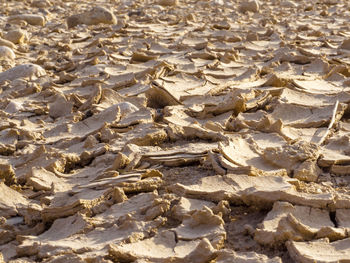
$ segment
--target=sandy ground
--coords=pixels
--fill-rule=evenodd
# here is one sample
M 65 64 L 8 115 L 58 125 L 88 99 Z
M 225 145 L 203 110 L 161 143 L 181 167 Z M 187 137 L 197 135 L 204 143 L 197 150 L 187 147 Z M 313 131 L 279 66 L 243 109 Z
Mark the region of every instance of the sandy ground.
M 350 260 L 350 55 L 350 2 L 343 0 L 246 1 L 240 0 L 98 0 L 92 1 L 46 0 L 2 1 L 0 8 L 0 262 L 87 262 L 91 263 L 104 262 L 222 263 L 227 262 L 346 262 Z

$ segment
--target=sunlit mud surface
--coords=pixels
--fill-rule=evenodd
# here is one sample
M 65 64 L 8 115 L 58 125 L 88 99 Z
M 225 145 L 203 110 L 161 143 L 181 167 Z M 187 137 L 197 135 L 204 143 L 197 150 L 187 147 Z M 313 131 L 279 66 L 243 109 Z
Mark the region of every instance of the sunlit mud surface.
M 259 2 L 251 0 L 94 0 L 32 0 L 20 1 L 0 0 L 0 262 L 102 263 L 113 262 L 203 263 L 254 262 L 284 263 L 299 262 L 344 262 L 350 259 L 350 65 L 350 2 L 343 0 L 268 0 Z

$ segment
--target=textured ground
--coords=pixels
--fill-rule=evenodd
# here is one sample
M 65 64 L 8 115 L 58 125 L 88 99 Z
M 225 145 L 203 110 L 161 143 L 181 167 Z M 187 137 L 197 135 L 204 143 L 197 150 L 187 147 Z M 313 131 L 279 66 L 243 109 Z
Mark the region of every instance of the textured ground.
M 0 262 L 138 262 L 210 263 L 239 262 L 344 262 L 350 259 L 350 35 L 348 24 L 350 17 L 350 2 L 343 0 L 246 1 L 240 0 L 99 0 L 93 1 L 45 0 L 3 1 L 0 7 Z

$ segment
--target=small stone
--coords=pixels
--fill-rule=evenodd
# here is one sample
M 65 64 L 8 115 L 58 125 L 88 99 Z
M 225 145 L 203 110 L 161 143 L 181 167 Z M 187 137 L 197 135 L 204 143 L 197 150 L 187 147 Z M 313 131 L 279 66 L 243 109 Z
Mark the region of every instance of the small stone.
M 0 46 L 0 60 L 14 60 L 16 56 L 15 55 L 15 54 L 12 49 L 6 46 Z
M 39 0 L 32 2 L 31 6 L 33 7 L 42 8 L 46 8 L 52 5 L 53 4 L 49 1 L 47 0 Z
M 259 2 L 257 0 L 253 0 L 251 1 L 246 1 L 242 3 L 241 4 L 239 8 L 239 11 L 243 13 L 245 13 L 249 11 L 250 12 L 254 12 L 254 13 L 259 11 Z
M 40 15 L 28 14 L 20 14 L 22 15 L 18 15 L 10 16 L 8 19 L 9 22 L 14 21 L 22 20 L 27 22 L 28 24 L 33 25 L 37 25 L 44 26 L 45 24 L 45 19 L 44 17 Z
M 71 28 L 76 26 L 80 24 L 92 25 L 96 25 L 101 23 L 104 24 L 114 24 L 118 23 L 116 18 L 112 12 L 102 7 L 94 7 L 94 8 L 87 12 L 79 14 L 73 15 L 67 18 L 67 24 L 68 28 Z
M 298 6 L 299 5 L 292 1 L 282 1 L 281 4 L 282 7 L 289 8 L 297 8 Z
M 178 1 L 176 0 L 159 0 L 158 3 L 159 5 L 166 6 L 174 6 L 178 4 Z
M 33 64 L 27 63 L 29 64 L 23 64 L 10 69 L 4 72 L 0 73 L 0 83 L 7 80 L 11 81 L 20 78 L 31 78 L 40 77 L 46 75 L 46 71 L 41 67 L 39 65 Z
M 343 41 L 339 48 L 342 49 L 350 50 L 350 39 L 347 39 Z
M 14 30 L 12 30 L 8 32 L 4 35 L 4 38 L 9 41 L 10 41 L 15 44 L 20 44 L 26 42 L 28 38 L 26 32 L 22 30 L 18 29 Z
M 12 43 L 12 42 L 5 39 L 0 38 L 0 46 L 6 46 L 12 49 L 15 49 L 16 48 L 15 44 Z

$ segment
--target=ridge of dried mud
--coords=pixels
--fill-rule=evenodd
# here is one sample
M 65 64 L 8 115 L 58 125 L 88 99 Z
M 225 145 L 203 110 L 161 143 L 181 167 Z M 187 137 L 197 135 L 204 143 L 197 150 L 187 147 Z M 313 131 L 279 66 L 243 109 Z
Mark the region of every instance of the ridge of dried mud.
M 107 262 L 192 262 L 196 263 L 253 262 L 346 262 L 350 260 L 350 62 L 349 1 L 309 0 L 247 0 L 137 0 L 133 1 L 119 0 L 72 1 L 66 0 L 0 1 L 0 262 Z

